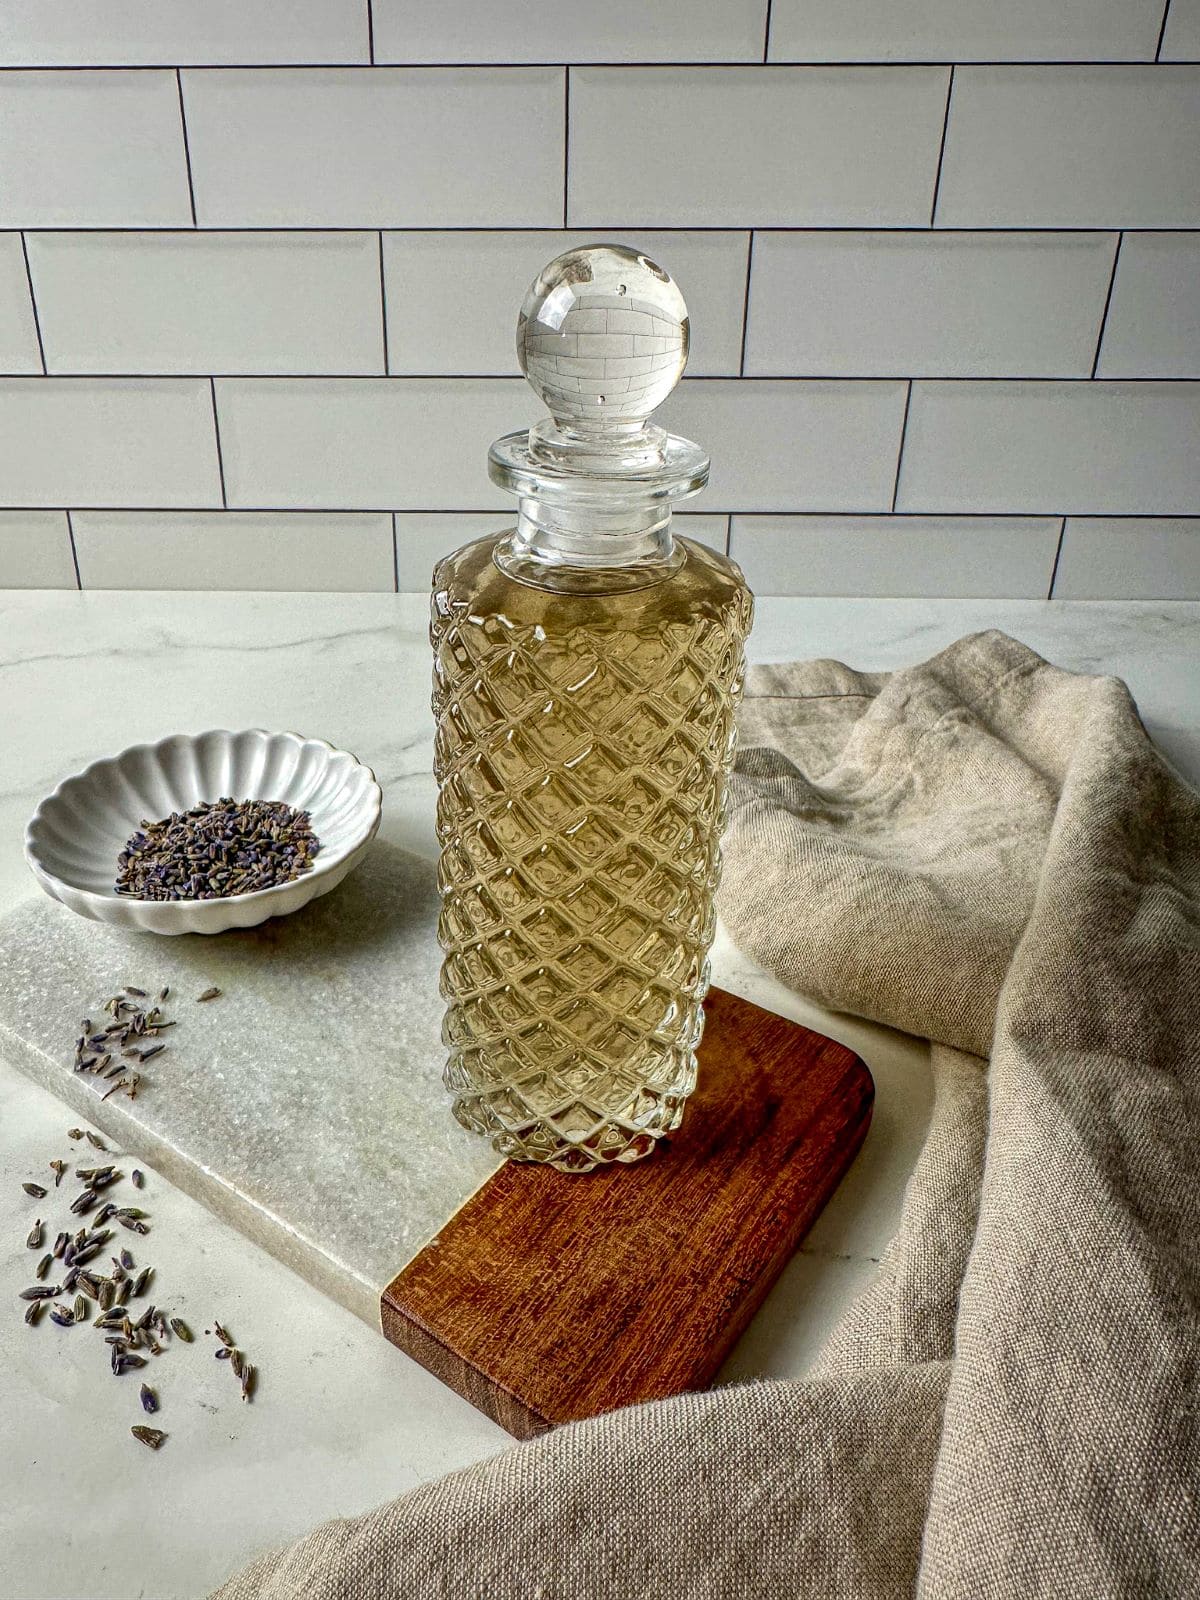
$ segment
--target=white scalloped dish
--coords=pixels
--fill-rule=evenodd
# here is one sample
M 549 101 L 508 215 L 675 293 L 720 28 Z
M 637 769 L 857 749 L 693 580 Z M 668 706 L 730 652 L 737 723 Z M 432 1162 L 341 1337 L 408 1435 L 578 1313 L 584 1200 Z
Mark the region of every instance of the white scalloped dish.
M 53 898 L 89 919 L 160 934 L 212 933 L 255 926 L 269 918 L 288 914 L 337 886 L 363 857 L 380 824 L 382 793 L 372 771 L 349 752 L 337 750 L 324 741 L 257 729 L 240 731 L 213 730 L 197 735 L 173 735 L 154 744 L 136 745 L 63 781 L 38 807 L 25 830 L 25 855 L 39 884 Z M 210 900 L 149 901 L 116 894 L 117 856 L 143 819 L 155 820 L 226 795 L 238 800 L 277 800 L 309 812 L 320 846 L 310 870 L 291 882 L 248 893 Z

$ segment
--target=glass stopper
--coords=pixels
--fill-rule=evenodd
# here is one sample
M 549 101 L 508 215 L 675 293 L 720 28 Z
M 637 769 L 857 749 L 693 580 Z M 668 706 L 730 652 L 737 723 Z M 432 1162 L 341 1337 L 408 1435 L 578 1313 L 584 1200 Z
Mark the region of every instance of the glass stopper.
M 530 287 L 519 316 L 516 348 L 523 372 L 552 415 L 557 428 L 566 435 L 625 435 L 639 430 L 680 380 L 689 353 L 689 322 L 684 298 L 668 273 L 643 254 L 619 245 L 601 244 L 569 250 L 548 264 Z

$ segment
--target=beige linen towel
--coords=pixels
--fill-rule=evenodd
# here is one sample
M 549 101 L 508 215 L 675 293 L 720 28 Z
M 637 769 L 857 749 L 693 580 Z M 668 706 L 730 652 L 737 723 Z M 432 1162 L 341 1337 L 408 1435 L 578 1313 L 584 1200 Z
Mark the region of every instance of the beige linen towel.
M 1014 641 L 995 633 L 964 639 L 924 665 L 889 675 L 859 674 L 828 660 L 752 671 L 744 710 L 722 910 L 736 939 L 789 985 L 843 1008 L 932 1038 L 936 1094 L 931 1128 L 877 1282 L 843 1322 L 807 1381 L 754 1384 L 633 1409 L 561 1430 L 263 1558 L 220 1591 L 221 1600 L 613 1597 L 626 1600 L 960 1596 L 970 1600 L 1200 1595 L 1198 1364 L 1200 1357 L 1200 801 L 1154 751 L 1121 682 L 1060 672 Z

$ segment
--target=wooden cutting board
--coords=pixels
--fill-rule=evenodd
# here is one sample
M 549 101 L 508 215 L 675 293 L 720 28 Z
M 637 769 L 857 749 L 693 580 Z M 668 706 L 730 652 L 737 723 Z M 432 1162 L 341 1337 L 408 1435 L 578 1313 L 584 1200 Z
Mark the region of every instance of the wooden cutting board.
M 510 1432 L 521 1438 L 618 1407 L 707 1386 L 841 1178 L 868 1131 L 874 1087 L 864 1063 L 845 1047 L 722 990 L 708 997 L 697 1087 L 679 1131 L 640 1164 L 577 1175 L 510 1163 L 499 1170 L 384 1290 L 381 1322 L 388 1338 Z

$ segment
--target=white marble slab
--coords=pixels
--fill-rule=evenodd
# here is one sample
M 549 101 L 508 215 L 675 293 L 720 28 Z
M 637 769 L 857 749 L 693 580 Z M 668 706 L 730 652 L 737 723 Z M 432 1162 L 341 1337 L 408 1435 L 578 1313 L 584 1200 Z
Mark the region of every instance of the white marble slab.
M 32 1078 L 375 1328 L 381 1291 L 500 1163 L 487 1142 L 470 1135 L 451 1118 L 442 1084 L 436 922 L 438 898 L 432 863 L 379 841 L 340 889 L 288 917 L 215 936 L 162 938 L 88 922 L 40 894 L 0 920 L 0 1045 Z M 161 1037 L 167 1048 L 145 1065 L 136 1100 L 119 1093 L 102 1099 L 109 1083 L 73 1069 L 73 1046 L 83 1016 L 102 1027 L 104 1000 L 130 982 L 152 995 L 170 988 L 163 1010 L 176 1025 Z M 195 997 L 215 984 L 223 992 L 202 1005 Z
M 25 1328 L 16 1312 L 0 1318 L 6 1451 L 0 1459 L 0 1594 L 28 1600 L 111 1600 L 141 1594 L 163 1600 L 201 1596 L 248 1555 L 502 1447 L 506 1436 L 363 1324 L 153 1171 L 147 1180 L 157 1295 L 197 1324 L 221 1315 L 260 1362 L 264 1383 L 254 1407 L 231 1406 L 210 1357 L 173 1352 L 159 1379 L 171 1441 L 156 1457 L 128 1440 L 133 1394 L 105 1382 L 68 1331 Z M 371 759 L 386 789 L 383 840 L 429 858 L 433 845 L 424 599 L 402 595 L 0 594 L 0 707 L 8 757 L 0 767 L 0 912 L 31 892 L 19 842 L 26 815 L 59 777 L 98 754 L 178 729 L 268 722 L 316 733 Z M 966 631 L 999 625 L 1070 668 L 1120 673 L 1132 686 L 1152 734 L 1183 771 L 1200 775 L 1200 605 L 787 599 L 762 602 L 750 652 L 756 660 L 833 654 L 861 667 L 883 669 L 924 657 Z M 802 1374 L 825 1331 L 866 1282 L 894 1223 L 928 1115 L 929 1081 L 924 1044 L 823 1010 L 784 990 L 723 942 L 714 961 L 718 982 L 848 1042 L 865 1057 L 878 1082 L 875 1123 L 857 1162 L 726 1366 L 727 1378 Z M 74 1115 L 0 1059 L 0 1261 L 8 1284 L 27 1272 L 28 1202 L 18 1184 L 70 1149 L 63 1136 Z

